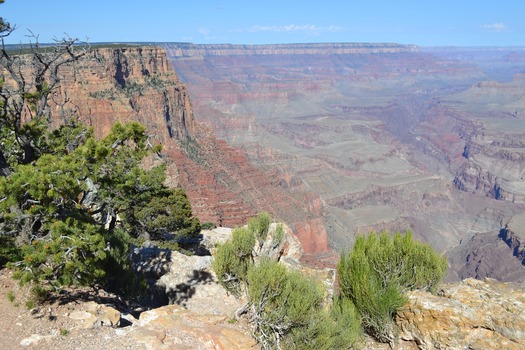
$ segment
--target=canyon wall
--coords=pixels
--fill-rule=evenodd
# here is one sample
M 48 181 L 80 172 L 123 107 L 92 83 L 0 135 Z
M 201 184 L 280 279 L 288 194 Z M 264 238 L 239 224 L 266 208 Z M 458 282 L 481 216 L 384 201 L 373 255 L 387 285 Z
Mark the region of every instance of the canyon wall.
M 60 87 L 54 99 L 62 102 L 66 97 L 69 103 L 52 106 L 52 124 L 57 126 L 68 118 L 75 117 L 94 127 L 96 135 L 100 137 L 106 134 L 115 122 L 137 121 L 145 125 L 152 144 L 159 143 L 164 146 L 160 159 L 150 159 L 150 162 L 167 162 L 170 185 L 184 187 L 188 195 L 194 213 L 203 222 L 211 221 L 218 225 L 231 227 L 246 223 L 247 219 L 264 210 L 270 212 L 276 219 L 285 221 L 293 227 L 310 252 L 328 252 L 328 248 L 325 228 L 320 219 L 322 210 L 315 195 L 305 190 L 300 183 L 286 183 L 274 169 L 256 167 L 250 164 L 244 151 L 234 148 L 223 141 L 216 139 L 212 130 L 196 121 L 188 93 L 167 59 L 165 49 L 151 46 L 127 46 L 123 47 L 97 47 L 73 66 L 65 67 L 61 72 L 62 77 Z

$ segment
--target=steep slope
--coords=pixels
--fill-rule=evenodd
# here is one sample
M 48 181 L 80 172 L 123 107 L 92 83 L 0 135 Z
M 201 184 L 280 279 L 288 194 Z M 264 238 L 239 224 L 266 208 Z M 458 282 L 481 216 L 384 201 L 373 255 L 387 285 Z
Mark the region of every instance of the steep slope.
M 517 214 L 498 232 L 478 233 L 468 239 L 463 241 L 449 253 L 449 261 L 457 273 L 457 277 L 461 279 L 469 277 L 474 277 L 480 279 L 493 276 L 497 276 L 499 280 L 506 281 L 519 281 L 523 284 L 525 280 L 525 236 L 523 233 L 523 226 L 525 223 L 525 214 Z
M 525 103 L 522 99 L 525 89 L 525 75 L 518 75 L 509 83 L 485 82 L 474 85 L 470 89 L 455 97 L 469 102 L 468 106 L 457 106 L 476 116 L 478 126 L 465 139 L 465 144 L 463 154 L 465 161 L 457 172 L 455 183 L 460 189 L 489 196 L 501 200 L 505 200 L 517 203 L 525 203 L 525 183 L 522 179 L 525 175 L 525 136 L 522 131 L 525 126 Z

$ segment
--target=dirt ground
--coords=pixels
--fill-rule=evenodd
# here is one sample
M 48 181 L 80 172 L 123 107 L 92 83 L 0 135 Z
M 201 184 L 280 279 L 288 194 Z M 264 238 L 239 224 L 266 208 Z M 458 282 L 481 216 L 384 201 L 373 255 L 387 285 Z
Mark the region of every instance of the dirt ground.
M 72 301 L 68 299 L 56 300 L 51 303 L 30 308 L 26 304 L 28 300 L 28 288 L 19 286 L 17 281 L 12 279 L 12 271 L 4 269 L 0 271 L 0 349 L 6 350 L 19 349 L 66 350 L 86 350 L 105 349 L 118 350 L 122 349 L 135 350 L 144 349 L 143 345 L 134 343 L 127 337 L 119 334 L 119 328 L 102 327 L 97 329 L 83 329 L 76 320 L 69 317 L 72 312 L 81 309 L 83 301 Z

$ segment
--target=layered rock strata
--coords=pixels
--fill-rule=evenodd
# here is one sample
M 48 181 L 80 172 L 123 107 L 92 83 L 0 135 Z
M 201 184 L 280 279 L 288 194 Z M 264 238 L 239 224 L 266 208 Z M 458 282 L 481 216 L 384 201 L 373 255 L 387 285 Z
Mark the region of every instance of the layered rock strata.
M 317 206 L 322 209 L 321 223 L 328 232 L 328 245 L 340 251 L 350 250 L 356 234 L 365 234 L 371 231 L 412 229 L 415 237 L 448 254 L 460 244 L 475 244 L 474 235 L 492 232 L 491 242 L 499 246 L 487 247 L 482 270 L 493 273 L 503 270 L 495 264 L 501 261 L 513 261 L 512 253 L 497 237 L 498 233 L 513 216 L 523 211 L 523 138 L 520 132 L 524 127 L 523 80 L 518 63 L 523 54 L 523 48 L 428 49 L 392 44 L 318 44 L 243 46 L 239 45 L 202 45 L 166 43 L 168 55 L 196 101 L 194 107 L 200 118 L 215 129 L 217 137 L 244 149 L 250 159 L 263 166 L 279 168 L 282 186 L 291 187 L 302 184 L 318 196 Z M 460 259 L 464 267 L 472 245 Z M 458 279 L 459 267 L 454 262 L 452 274 Z M 501 260 L 496 252 L 506 254 Z
M 100 137 L 106 134 L 115 122 L 139 121 L 147 127 L 151 144 L 160 143 L 164 146 L 160 159 L 150 160 L 150 163 L 167 162 L 170 185 L 182 187 L 186 190 L 195 214 L 202 222 L 210 221 L 222 226 L 235 226 L 244 223 L 258 212 L 265 210 L 277 218 L 285 219 L 306 242 L 313 237 L 318 237 L 320 242 L 310 245 L 315 252 L 328 250 L 325 227 L 317 222 L 322 210 L 316 203 L 317 197 L 309 193 L 299 184 L 284 186 L 279 174 L 272 168 L 262 169 L 251 165 L 243 151 L 234 148 L 214 137 L 213 131 L 197 122 L 194 115 L 188 93 L 167 59 L 165 49 L 151 46 L 127 46 L 123 47 L 96 47 L 74 65 L 62 68 L 60 87 L 52 100 L 69 102 L 52 106 L 52 122 L 55 127 L 71 117 L 77 118 L 94 127 L 96 135 Z

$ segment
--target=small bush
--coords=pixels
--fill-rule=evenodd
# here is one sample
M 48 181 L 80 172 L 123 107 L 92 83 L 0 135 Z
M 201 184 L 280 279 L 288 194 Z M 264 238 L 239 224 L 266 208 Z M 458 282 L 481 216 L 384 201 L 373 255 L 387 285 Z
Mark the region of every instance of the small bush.
M 197 218 L 192 216 L 192 212 L 191 205 L 184 190 L 180 189 L 170 189 L 167 194 L 163 196 L 157 195 L 150 198 L 149 202 L 133 210 L 130 231 L 134 231 L 139 227 L 150 235 L 152 239 L 158 240 L 162 240 L 166 234 L 173 234 L 176 239 L 188 239 L 195 238 L 199 235 L 201 228 L 200 222 Z
M 275 230 L 272 235 L 272 248 L 274 248 L 280 245 L 282 242 L 284 238 L 284 229 L 282 224 L 278 224 Z
M 283 348 L 287 349 L 308 350 L 331 350 L 356 348 L 360 339 L 361 331 L 361 324 L 359 316 L 352 302 L 347 299 L 336 299 L 331 307 L 327 309 L 323 309 L 313 313 L 309 323 L 304 327 L 297 327 L 293 329 L 289 336 L 285 337 Z
M 215 223 L 211 222 L 205 222 L 201 224 L 201 229 L 204 230 L 211 230 L 216 228 L 217 227 Z
M 357 343 L 361 328 L 359 318 L 351 300 L 339 300 L 333 305 L 327 308 L 324 302 L 326 292 L 320 284 L 305 277 L 296 271 L 289 272 L 285 266 L 270 258 L 261 249 L 270 231 L 271 218 L 266 212 L 250 220 L 247 226 L 235 229 L 230 239 L 224 243 L 217 246 L 212 263 L 212 267 L 218 277 L 220 283 L 229 291 L 240 297 L 245 292 L 248 299 L 247 305 L 238 311 L 242 313 L 248 310 L 253 328 L 253 335 L 263 349 L 319 349 L 323 350 L 347 349 Z M 278 225 L 272 233 L 271 241 L 272 249 L 280 245 L 284 238 L 284 229 L 282 225 Z M 256 253 L 261 255 L 255 260 Z
M 8 291 L 6 295 L 7 298 L 9 302 L 14 303 L 14 302 L 16 298 L 16 297 L 13 291 Z
M 27 300 L 25 304 L 26 308 L 29 309 L 29 310 L 34 308 L 35 306 L 36 305 L 34 300 L 30 299 L 31 300 Z
M 346 257 L 342 255 L 338 268 L 339 283 L 341 296 L 350 300 L 354 303 L 361 316 L 363 325 L 366 331 L 380 341 L 391 342 L 397 337 L 393 317 L 397 311 L 406 301 L 405 295 L 407 291 L 419 289 L 433 291 L 445 274 L 447 263 L 446 258 L 440 256 L 428 245 L 413 241 L 411 233 L 403 234 L 397 233 L 392 237 L 385 232 L 380 235 L 371 234 L 367 237 L 358 237 L 352 251 Z
M 319 287 L 296 272 L 288 272 L 284 266 L 276 262 L 263 259 L 257 265 L 253 265 L 248 271 L 248 299 L 253 311 L 254 335 L 264 350 L 278 348 L 281 338 L 289 335 L 293 329 L 307 326 L 312 318 L 315 311 L 321 308 L 323 296 Z
M 259 263 L 250 267 L 248 274 L 248 298 L 251 306 L 252 320 L 254 327 L 254 335 L 263 349 L 273 349 L 277 348 L 305 350 L 340 349 L 347 349 L 356 343 L 360 330 L 360 324 L 358 316 L 351 302 L 347 301 L 339 302 L 329 309 L 323 308 L 324 290 L 319 284 L 303 276 L 298 271 L 288 271 L 282 264 L 263 258 Z

